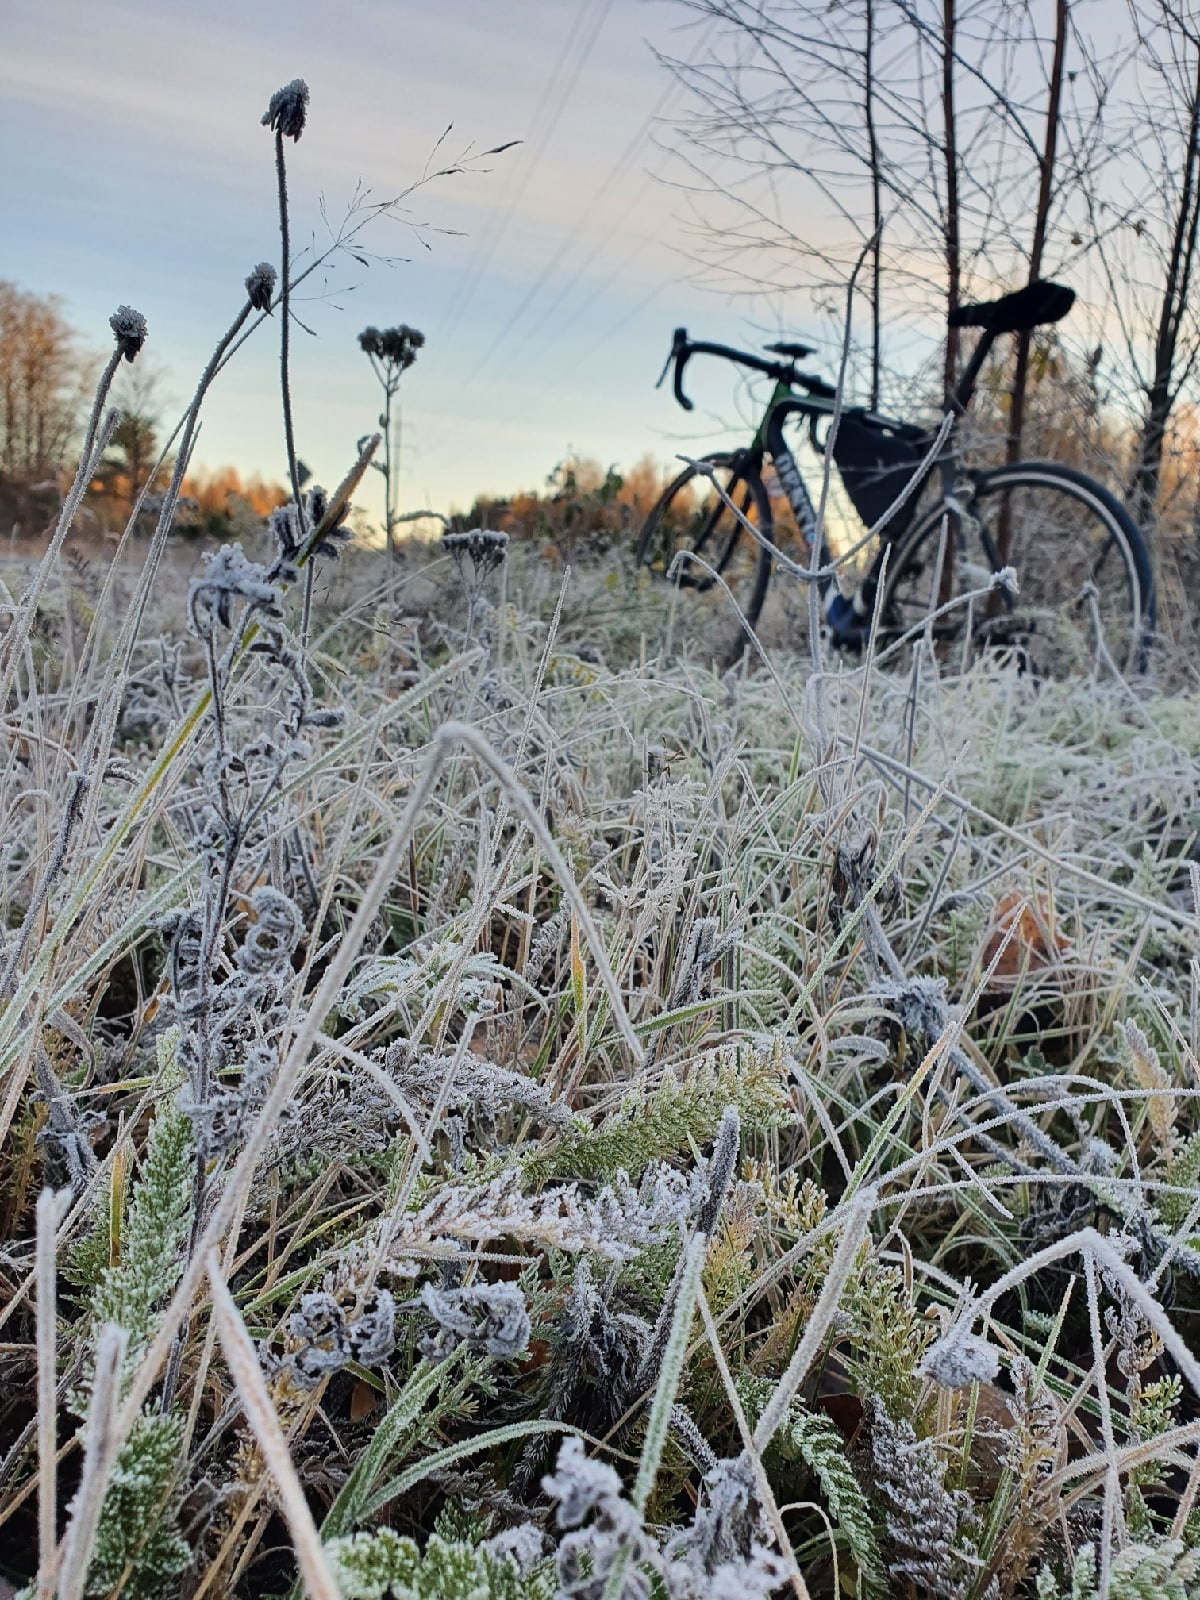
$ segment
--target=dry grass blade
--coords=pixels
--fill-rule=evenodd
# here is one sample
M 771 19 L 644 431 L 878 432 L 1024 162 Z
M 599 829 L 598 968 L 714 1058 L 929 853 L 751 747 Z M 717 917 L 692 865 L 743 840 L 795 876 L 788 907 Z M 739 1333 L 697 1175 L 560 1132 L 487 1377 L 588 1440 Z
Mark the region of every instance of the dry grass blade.
M 54 1591 L 57 1536 L 57 1357 L 56 1230 L 66 1211 L 69 1194 L 44 1189 L 38 1199 L 36 1249 L 38 1399 L 38 1600 L 49 1600 Z
M 208 1253 L 206 1261 L 219 1340 L 248 1420 L 276 1483 L 306 1591 L 315 1600 L 340 1600 L 340 1596 L 321 1543 L 320 1537 L 290 1455 L 288 1445 L 266 1387 L 253 1344 L 224 1279 L 219 1258 L 215 1250 Z
M 126 1343 L 124 1331 L 111 1324 L 103 1327 L 97 1336 L 92 1395 L 85 1421 L 85 1444 L 80 1484 L 72 1505 L 71 1516 L 63 1539 L 59 1565 L 58 1600 L 82 1600 L 94 1543 L 110 1476 L 121 1442 L 116 1425 L 121 1371 Z

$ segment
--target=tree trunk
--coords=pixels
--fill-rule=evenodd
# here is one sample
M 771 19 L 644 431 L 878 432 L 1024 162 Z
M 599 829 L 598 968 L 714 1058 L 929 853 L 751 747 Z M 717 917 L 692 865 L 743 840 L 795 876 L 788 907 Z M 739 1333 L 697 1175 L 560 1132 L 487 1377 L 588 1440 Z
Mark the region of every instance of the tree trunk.
M 1069 0 L 1056 0 L 1056 28 L 1049 88 L 1044 146 L 1040 162 L 1039 188 L 1029 263 L 1029 281 L 1034 281 L 1041 276 L 1053 191 L 1053 183 L 1060 119 L 1066 43 L 1069 18 Z M 1026 389 L 1032 329 L 1017 335 L 1015 369 L 1010 395 L 1010 414 L 1006 453 L 1007 462 L 1020 460 L 1025 414 Z M 1000 553 L 1006 558 L 1008 551 L 1005 547 Z
M 874 111 L 874 25 L 875 19 L 874 0 L 865 0 L 864 89 L 864 113 L 867 136 L 872 197 L 872 220 L 873 234 L 871 267 L 872 281 L 871 299 L 872 319 L 871 408 L 877 411 L 880 400 L 881 342 L 881 283 L 882 205 L 880 161 Z
M 1197 187 L 1197 169 L 1200 164 L 1200 47 L 1198 47 L 1189 115 L 1189 136 L 1183 179 L 1157 328 L 1153 373 L 1147 393 L 1147 413 L 1138 448 L 1138 458 L 1127 498 L 1128 509 L 1141 532 L 1152 531 L 1159 494 L 1166 429 L 1177 393 L 1174 373 L 1179 334 L 1190 291 L 1200 215 Z
M 1039 187 L 1029 265 L 1029 282 L 1035 281 L 1041 274 L 1053 194 L 1053 182 L 1060 118 L 1066 42 L 1069 17 L 1069 0 L 1056 0 L 1056 27 L 1049 88 L 1044 145 L 1040 160 Z M 1022 330 L 1017 336 L 1014 374 L 1010 394 L 1009 428 L 1006 443 L 1006 460 L 1012 464 L 1020 459 L 1022 450 L 1029 357 L 1033 330 Z M 1011 545 L 1011 498 L 1005 495 L 1002 502 L 997 530 L 997 551 L 1002 564 L 1007 564 Z
M 950 316 L 959 308 L 961 289 L 960 234 L 960 215 L 954 81 L 954 67 L 956 24 L 955 0 L 943 0 L 942 81 L 943 134 L 946 184 L 945 235 L 944 243 L 947 280 L 947 311 Z M 947 396 L 952 392 L 957 380 L 959 340 L 958 330 L 948 326 L 946 344 L 944 377 Z

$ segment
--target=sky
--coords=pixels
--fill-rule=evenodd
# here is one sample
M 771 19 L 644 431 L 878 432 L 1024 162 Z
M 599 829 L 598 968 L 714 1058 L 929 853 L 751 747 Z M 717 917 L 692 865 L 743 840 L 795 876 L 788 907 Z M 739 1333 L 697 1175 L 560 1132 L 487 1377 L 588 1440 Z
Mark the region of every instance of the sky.
M 655 383 L 677 323 L 706 338 L 742 342 L 818 331 L 811 307 L 799 303 L 781 324 L 698 285 L 687 250 L 689 220 L 661 140 L 682 99 L 653 49 L 686 57 L 698 40 L 684 6 L 666 0 L 193 0 L 5 0 L 0 79 L 0 278 L 63 298 L 67 315 L 97 351 L 107 348 L 109 312 L 127 302 L 148 317 L 150 357 L 175 415 L 184 406 L 214 344 L 243 302 L 242 280 L 255 263 L 280 259 L 272 136 L 259 122 L 272 91 L 298 75 L 311 86 L 308 126 L 297 146 L 287 145 L 294 241 L 319 254 L 364 188 L 371 203 L 405 193 L 425 172 L 513 139 L 521 146 L 415 188 L 394 216 L 377 216 L 356 239 L 366 265 L 343 252 L 303 285 L 292 348 L 297 450 L 320 482 L 336 482 L 377 417 L 380 396 L 356 338 L 363 326 L 408 323 L 425 332 L 427 344 L 402 385 L 402 509 L 466 507 L 475 495 L 536 487 L 570 450 L 622 465 L 720 445 L 737 419 L 728 370 L 695 374 L 702 408 L 689 419 Z M 206 407 L 196 462 L 283 480 L 285 464 L 278 384 L 278 324 L 266 322 L 221 376 Z

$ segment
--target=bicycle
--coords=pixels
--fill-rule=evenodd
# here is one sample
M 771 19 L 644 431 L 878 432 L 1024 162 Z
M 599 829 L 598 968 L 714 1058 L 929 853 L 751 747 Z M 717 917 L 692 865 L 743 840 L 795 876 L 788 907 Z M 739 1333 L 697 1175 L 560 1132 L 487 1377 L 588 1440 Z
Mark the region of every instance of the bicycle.
M 864 578 L 848 597 L 829 574 L 829 551 L 819 552 L 824 619 L 833 644 L 860 650 L 877 616 L 877 643 L 884 649 L 927 631 L 946 656 L 954 644 L 1014 656 L 1039 676 L 1056 677 L 1086 669 L 1104 649 L 1122 673 L 1144 669 L 1155 625 L 1155 592 L 1148 551 L 1132 519 L 1109 491 L 1082 472 L 1050 461 L 1025 461 L 986 470 L 971 469 L 960 458 L 959 431 L 984 363 L 997 338 L 1061 321 L 1075 301 L 1072 289 L 1039 280 L 994 301 L 961 306 L 949 321 L 981 332 L 936 431 L 855 407 L 841 409 L 830 452 L 849 500 L 879 546 Z M 772 378 L 774 388 L 749 447 L 710 454 L 687 467 L 668 485 L 648 516 L 635 547 L 636 562 L 693 593 L 717 615 L 731 593 L 743 617 L 739 647 L 761 613 L 776 555 L 775 520 L 763 470 L 768 458 L 810 556 L 818 515 L 783 430 L 790 417 L 805 417 L 814 448 L 825 453 L 818 429 L 835 420 L 836 389 L 797 367 L 815 348 L 785 341 L 764 346 L 775 359 L 691 338 L 679 327 L 658 385 L 674 365 L 674 396 L 685 410 L 695 409 L 683 389 L 684 370 L 692 355 L 711 354 Z M 1016 595 L 992 578 L 1010 566 L 1018 575 Z M 987 587 L 987 599 L 955 605 L 954 598 Z M 941 490 L 933 504 L 925 490 L 937 476 Z

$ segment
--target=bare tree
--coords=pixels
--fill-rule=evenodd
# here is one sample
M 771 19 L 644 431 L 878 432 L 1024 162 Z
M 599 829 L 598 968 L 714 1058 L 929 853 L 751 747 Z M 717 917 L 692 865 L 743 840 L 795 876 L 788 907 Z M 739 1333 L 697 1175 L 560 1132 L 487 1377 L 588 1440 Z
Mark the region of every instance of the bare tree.
M 1153 527 L 1159 500 L 1167 426 L 1173 410 L 1200 357 L 1200 331 L 1191 304 L 1200 211 L 1200 35 L 1189 14 L 1164 0 L 1151 7 L 1133 10 L 1147 67 L 1159 84 L 1160 94 L 1147 102 L 1160 130 L 1158 143 L 1161 159 L 1155 187 L 1163 202 L 1158 209 L 1157 228 L 1142 217 L 1139 238 L 1149 237 L 1159 257 L 1162 276 L 1149 363 L 1140 372 L 1145 408 L 1128 495 L 1130 512 L 1143 530 Z
M 709 25 L 708 44 L 690 60 L 667 63 L 690 92 L 675 143 L 695 221 L 693 255 L 708 282 L 757 296 L 805 288 L 831 316 L 840 317 L 842 286 L 867 241 L 871 346 L 858 357 L 874 404 L 879 403 L 887 354 L 886 326 L 955 308 L 969 283 L 1008 288 L 1046 260 L 1063 210 L 1060 200 L 1061 105 L 1069 0 L 1059 0 L 1052 44 L 1039 31 L 1045 6 L 1005 0 L 680 0 Z M 954 383 L 958 343 L 953 333 L 945 346 L 942 381 Z M 1095 153 L 1081 133 L 1071 140 L 1072 161 L 1089 161 Z M 1082 102 L 1074 108 L 1085 124 L 1092 108 Z M 1033 249 L 1025 219 L 1035 218 Z

